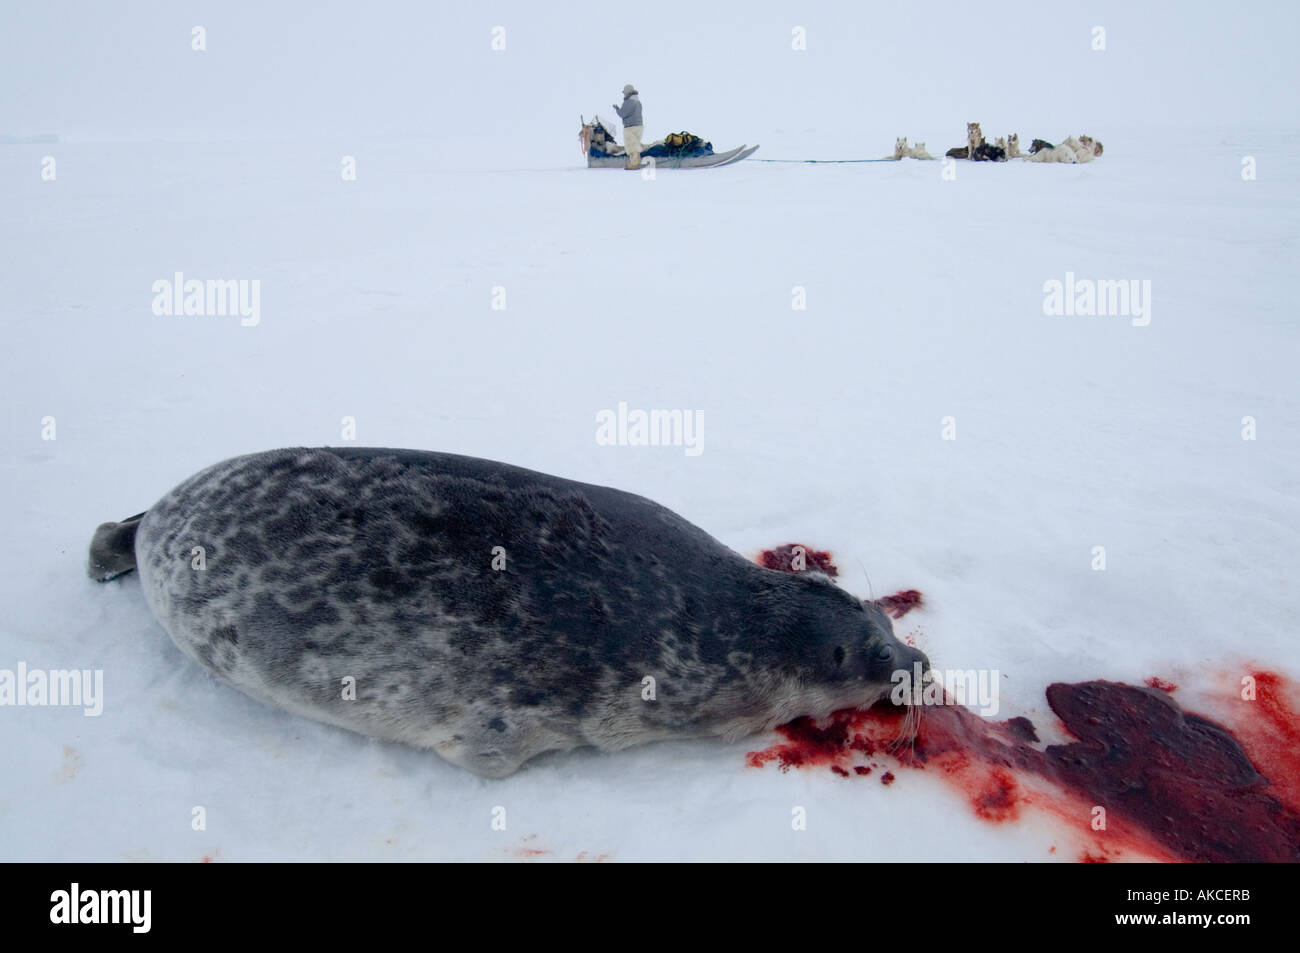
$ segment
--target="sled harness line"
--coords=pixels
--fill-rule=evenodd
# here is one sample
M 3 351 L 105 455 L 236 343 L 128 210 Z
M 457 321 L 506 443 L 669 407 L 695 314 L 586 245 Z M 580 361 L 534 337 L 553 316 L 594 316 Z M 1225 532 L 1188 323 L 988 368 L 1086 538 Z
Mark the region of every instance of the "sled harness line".
M 748 161 L 755 162 L 778 163 L 821 164 L 851 164 L 877 162 L 894 162 L 899 160 L 891 158 L 871 159 L 774 159 L 749 159 Z

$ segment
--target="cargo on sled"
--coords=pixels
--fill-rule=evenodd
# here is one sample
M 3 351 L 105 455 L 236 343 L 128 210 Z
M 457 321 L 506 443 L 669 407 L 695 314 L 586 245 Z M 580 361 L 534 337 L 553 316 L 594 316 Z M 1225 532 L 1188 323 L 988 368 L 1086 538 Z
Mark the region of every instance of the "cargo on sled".
M 721 166 L 741 161 L 754 153 L 760 147 L 740 147 L 719 153 L 714 151 L 712 144 L 693 134 L 684 131 L 644 145 L 641 154 L 643 166 L 649 166 L 652 159 L 655 168 L 705 168 Z M 617 143 L 613 135 L 597 116 L 590 121 L 583 120 L 580 139 L 589 168 L 625 168 L 627 161 L 625 148 Z

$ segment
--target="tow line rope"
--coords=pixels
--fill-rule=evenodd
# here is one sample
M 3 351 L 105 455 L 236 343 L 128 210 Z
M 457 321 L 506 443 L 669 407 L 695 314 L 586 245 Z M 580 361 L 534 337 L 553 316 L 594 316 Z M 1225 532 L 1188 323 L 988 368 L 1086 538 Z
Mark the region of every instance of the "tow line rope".
M 870 159 L 839 159 L 835 160 L 815 159 L 776 159 L 766 158 L 760 159 L 750 158 L 745 161 L 772 163 L 830 164 L 850 164 L 880 162 L 893 162 L 900 161 L 892 158 Z

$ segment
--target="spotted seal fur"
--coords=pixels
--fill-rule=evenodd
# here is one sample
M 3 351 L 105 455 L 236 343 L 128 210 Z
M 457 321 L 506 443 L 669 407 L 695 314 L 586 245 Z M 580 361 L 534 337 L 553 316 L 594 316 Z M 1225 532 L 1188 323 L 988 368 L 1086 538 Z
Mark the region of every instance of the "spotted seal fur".
M 656 740 L 711 736 L 734 739 L 801 716 L 872 704 L 889 694 L 892 674 L 926 658 L 894 637 L 887 614 L 815 572 L 788 574 L 755 565 L 666 508 L 640 496 L 467 456 L 393 449 L 280 449 L 226 460 L 184 481 L 142 515 L 99 527 L 91 546 L 89 575 L 103 581 L 138 567 L 147 603 L 180 649 L 215 675 L 269 705 L 368 735 L 427 748 L 482 776 L 503 777 L 540 753 L 591 745 L 609 751 Z

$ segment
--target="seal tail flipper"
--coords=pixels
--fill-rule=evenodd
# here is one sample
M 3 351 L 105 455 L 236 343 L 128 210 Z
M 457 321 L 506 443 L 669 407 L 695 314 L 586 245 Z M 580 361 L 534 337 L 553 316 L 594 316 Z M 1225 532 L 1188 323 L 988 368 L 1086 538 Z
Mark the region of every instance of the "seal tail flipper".
M 145 514 L 141 513 L 120 522 L 105 522 L 98 527 L 91 542 L 87 569 L 91 579 L 100 582 L 105 582 L 136 569 L 135 539 L 139 524 Z

